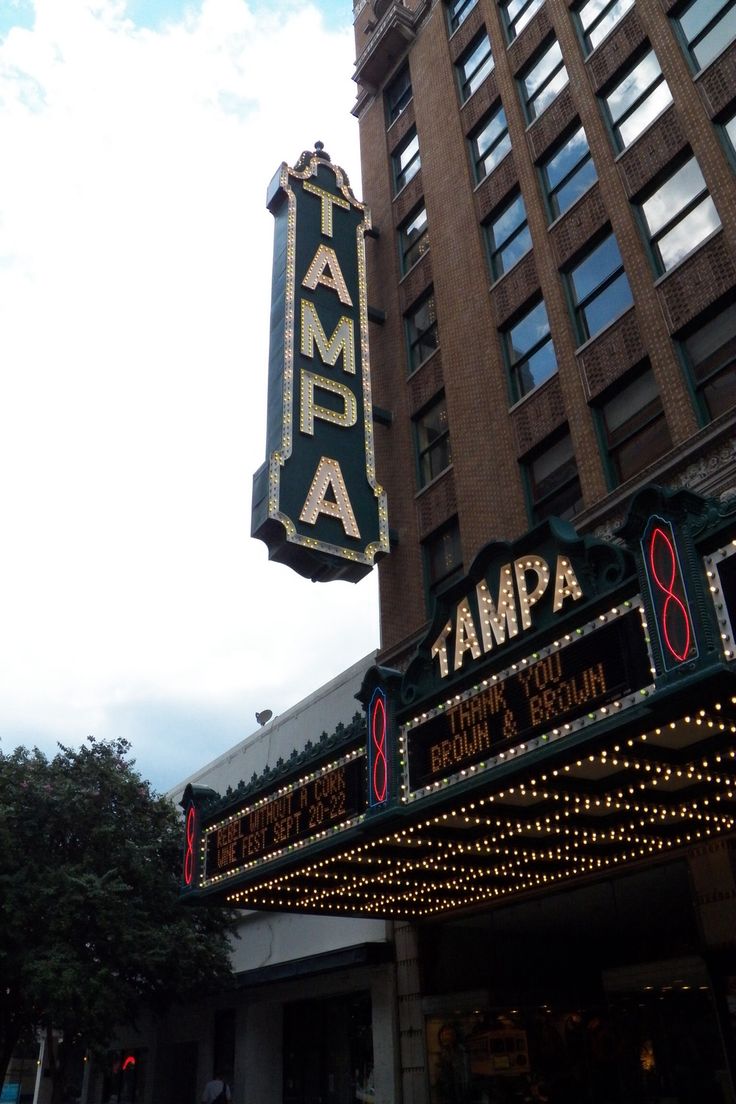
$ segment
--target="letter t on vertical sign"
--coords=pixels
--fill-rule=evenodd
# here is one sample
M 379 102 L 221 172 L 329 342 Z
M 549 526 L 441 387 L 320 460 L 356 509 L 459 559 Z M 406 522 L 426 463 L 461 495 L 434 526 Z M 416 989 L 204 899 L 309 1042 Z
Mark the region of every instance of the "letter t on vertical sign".
M 665 670 L 670 671 L 698 655 L 689 602 L 672 523 L 654 514 L 648 520 L 641 543 L 644 564 L 655 621 L 657 635 Z
M 345 175 L 317 143 L 315 153 L 304 152 L 294 169 L 282 164 L 269 189 L 268 206 L 275 220 L 268 392 L 267 461 L 254 476 L 251 535 L 266 542 L 270 557 L 314 580 L 360 580 L 389 549 L 386 495 L 376 479 L 369 360 L 364 236 L 371 226 L 369 210 L 355 198 Z

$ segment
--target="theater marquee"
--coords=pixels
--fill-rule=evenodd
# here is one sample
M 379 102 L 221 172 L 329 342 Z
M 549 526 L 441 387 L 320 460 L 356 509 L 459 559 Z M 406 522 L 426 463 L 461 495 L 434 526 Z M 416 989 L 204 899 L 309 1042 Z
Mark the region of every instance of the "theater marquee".
M 374 456 L 369 361 L 364 236 L 370 228 L 370 213 L 354 196 L 345 176 L 318 144 L 315 154 L 304 153 L 294 169 L 282 164 L 269 189 L 268 206 L 275 218 L 266 463 L 254 476 L 252 534 L 267 544 L 270 558 L 287 564 L 302 575 L 317 580 L 345 579 L 355 582 L 371 570 L 376 557 L 389 551 L 386 495 L 377 482 Z
M 685 491 L 669 492 L 651 486 L 638 492 L 615 542 L 580 535 L 568 524 L 552 518 L 512 543 L 492 542 L 480 550 L 465 576 L 440 597 L 423 639 L 405 671 L 370 667 L 358 696 L 365 713 L 224 798 L 190 785 L 184 795 L 183 899 L 249 908 L 402 919 L 452 915 L 643 861 L 655 861 L 736 829 L 736 502 L 717 505 Z

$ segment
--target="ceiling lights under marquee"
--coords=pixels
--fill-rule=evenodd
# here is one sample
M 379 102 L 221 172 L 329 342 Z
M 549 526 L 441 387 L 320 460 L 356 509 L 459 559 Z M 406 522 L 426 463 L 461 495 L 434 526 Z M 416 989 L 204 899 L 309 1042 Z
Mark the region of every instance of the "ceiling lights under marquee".
M 562 885 L 574 878 L 596 875 L 680 851 L 736 829 L 736 693 L 692 713 L 685 713 L 649 729 L 633 724 L 623 736 L 620 729 L 591 746 L 579 743 L 567 756 L 528 765 L 521 762 L 503 778 L 467 793 L 448 791 L 420 818 L 377 838 L 352 845 L 227 894 L 227 903 L 241 907 L 407 919 L 434 917 L 504 901 L 519 894 Z

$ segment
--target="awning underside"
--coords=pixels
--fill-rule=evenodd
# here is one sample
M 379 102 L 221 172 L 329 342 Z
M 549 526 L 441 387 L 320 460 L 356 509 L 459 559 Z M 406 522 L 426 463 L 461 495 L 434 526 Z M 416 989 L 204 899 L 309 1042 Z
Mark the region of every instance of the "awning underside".
M 651 861 L 734 831 L 736 817 L 736 699 L 730 695 L 648 730 L 630 728 L 551 755 L 540 762 L 453 798 L 451 789 L 429 811 L 421 801 L 407 808 L 404 826 L 348 846 L 339 844 L 310 862 L 303 858 L 269 876 L 262 875 L 222 893 L 220 901 L 237 907 L 338 915 L 415 919 L 493 905 L 518 895 L 561 886 L 573 879 L 604 874 L 643 861 Z

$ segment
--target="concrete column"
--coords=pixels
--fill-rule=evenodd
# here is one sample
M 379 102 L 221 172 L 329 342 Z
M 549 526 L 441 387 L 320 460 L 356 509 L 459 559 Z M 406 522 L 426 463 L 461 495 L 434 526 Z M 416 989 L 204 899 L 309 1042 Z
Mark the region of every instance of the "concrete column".
M 397 984 L 401 1072 L 403 1092 L 403 1104 L 426 1104 L 427 1098 L 426 1048 L 425 1043 L 424 1022 L 421 1005 L 417 936 L 415 927 L 409 923 L 395 925 L 395 941 L 397 968 Z
M 239 1008 L 236 1031 L 234 1084 L 234 1104 L 283 1104 L 283 1014 L 281 1004 L 255 1003 Z
M 399 1104 L 401 1097 L 400 1064 L 399 1059 L 399 1031 L 395 977 L 394 972 L 387 969 L 373 981 L 371 988 L 375 1104 Z

